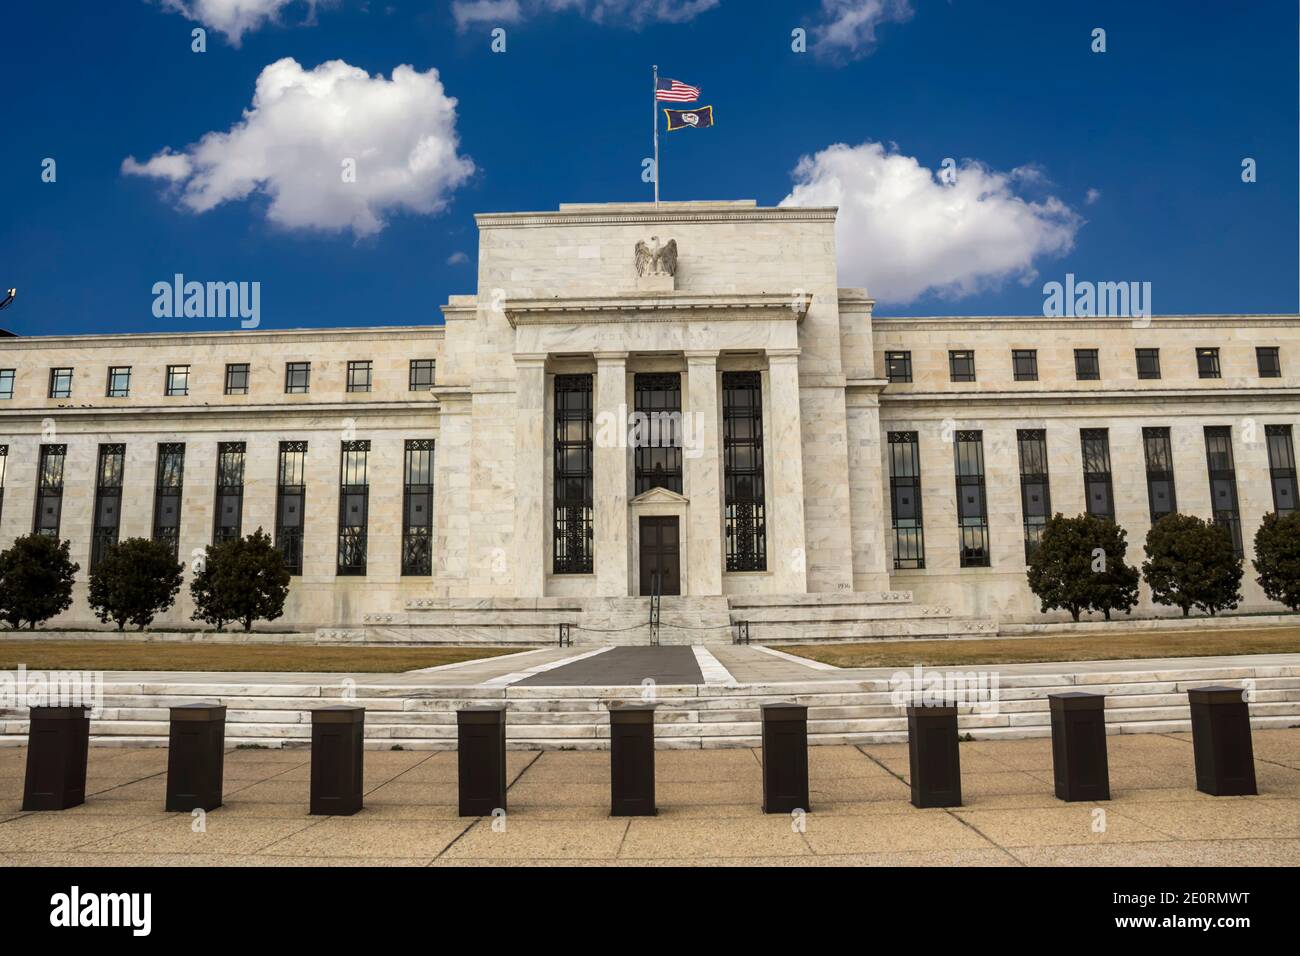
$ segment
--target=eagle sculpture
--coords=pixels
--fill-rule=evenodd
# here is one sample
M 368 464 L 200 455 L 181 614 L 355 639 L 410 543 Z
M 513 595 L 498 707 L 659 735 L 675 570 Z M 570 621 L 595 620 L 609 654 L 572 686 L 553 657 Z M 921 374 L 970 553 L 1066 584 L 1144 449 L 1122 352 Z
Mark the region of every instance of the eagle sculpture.
M 675 239 L 671 239 L 661 247 L 658 236 L 654 236 L 650 238 L 653 246 L 649 245 L 644 241 L 637 241 L 634 258 L 638 276 L 655 275 L 675 275 L 677 263 L 677 245 Z

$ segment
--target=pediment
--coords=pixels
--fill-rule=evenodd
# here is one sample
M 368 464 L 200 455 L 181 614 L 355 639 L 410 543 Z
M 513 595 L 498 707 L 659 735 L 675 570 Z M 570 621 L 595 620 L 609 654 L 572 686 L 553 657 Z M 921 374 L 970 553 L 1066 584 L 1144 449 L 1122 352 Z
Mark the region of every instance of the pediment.
M 661 487 L 654 487 L 632 499 L 630 504 L 688 504 L 688 499 L 681 495 Z

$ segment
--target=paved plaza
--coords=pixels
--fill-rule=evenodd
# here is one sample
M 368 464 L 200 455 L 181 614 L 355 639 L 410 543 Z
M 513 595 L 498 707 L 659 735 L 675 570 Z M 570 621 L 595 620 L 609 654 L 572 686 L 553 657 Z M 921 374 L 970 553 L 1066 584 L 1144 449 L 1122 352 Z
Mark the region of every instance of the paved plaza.
M 237 749 L 226 753 L 225 806 L 208 814 L 200 833 L 191 815 L 164 813 L 166 749 L 91 748 L 86 804 L 63 812 L 20 812 L 25 748 L 0 749 L 0 865 L 469 865 L 473 864 L 930 865 L 1300 865 L 1300 728 L 1254 732 L 1259 797 L 1217 798 L 1196 792 L 1189 734 L 1110 736 L 1112 802 L 1065 804 L 1053 798 L 1050 739 L 963 742 L 961 750 L 965 807 L 918 811 L 909 804 L 906 744 L 810 748 L 811 810 L 799 829 L 788 815 L 762 815 L 760 750 L 662 751 L 657 753 L 658 817 L 610 819 L 608 752 L 509 752 L 509 810 L 503 829 L 490 818 L 458 818 L 456 753 L 367 751 L 365 809 L 353 817 L 308 816 L 309 751 Z

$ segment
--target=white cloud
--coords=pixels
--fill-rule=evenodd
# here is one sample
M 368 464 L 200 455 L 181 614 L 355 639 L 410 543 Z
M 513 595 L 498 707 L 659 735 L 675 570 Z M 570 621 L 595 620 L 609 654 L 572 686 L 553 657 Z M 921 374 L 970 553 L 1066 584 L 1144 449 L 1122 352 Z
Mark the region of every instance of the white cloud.
M 264 67 L 257 80 L 253 103 L 227 132 L 210 132 L 179 153 L 167 147 L 142 164 L 130 156 L 122 163 L 122 173 L 166 179 L 182 207 L 199 214 L 224 203 L 262 194 L 268 198 L 267 218 L 281 227 L 370 235 L 383 229 L 385 214 L 399 210 L 434 214 L 446 206 L 452 192 L 471 176 L 475 168 L 470 158 L 459 155 L 454 98 L 447 96 L 435 68 L 422 73 L 405 64 L 394 69 L 390 80 L 335 59 L 308 71 L 290 57 Z M 355 169 L 354 181 L 348 181 L 348 165 Z
M 458 28 L 462 30 L 479 23 L 497 24 L 518 22 L 525 18 L 543 13 L 566 12 L 575 13 L 596 23 L 624 27 L 638 28 L 652 22 L 683 23 L 719 5 L 722 0 L 453 0 L 452 11 Z
M 300 2 L 308 8 L 308 19 L 313 19 L 317 4 L 331 0 L 160 0 L 163 8 L 183 15 L 225 35 L 234 46 L 239 46 L 244 34 L 255 31 L 270 22 L 278 22 L 282 9 Z
M 469 261 L 469 257 L 464 251 L 455 251 L 447 258 L 446 263 L 453 266 L 467 264 Z
M 883 23 L 901 23 L 911 18 L 914 12 L 908 0 L 822 0 L 820 22 L 814 24 L 812 30 L 814 54 L 836 60 L 859 59 L 869 55 L 876 45 L 876 30 Z
M 1101 198 L 1101 191 L 1095 188 L 1088 188 L 1085 199 L 1086 204 L 1091 205 L 1096 203 Z
M 793 174 L 797 184 L 780 205 L 839 207 L 836 231 L 840 283 L 849 286 L 866 286 L 880 302 L 905 303 L 931 292 L 951 299 L 968 296 L 1012 278 L 1027 281 L 1037 274 L 1033 262 L 1040 256 L 1060 255 L 1070 250 L 1083 218 L 1053 195 L 1034 202 L 1015 193 L 1016 184 L 1039 177 L 1016 170 L 1001 173 L 969 159 L 956 166 L 956 182 L 950 185 L 912 158 L 873 141 L 854 146 L 836 144 L 800 160 Z

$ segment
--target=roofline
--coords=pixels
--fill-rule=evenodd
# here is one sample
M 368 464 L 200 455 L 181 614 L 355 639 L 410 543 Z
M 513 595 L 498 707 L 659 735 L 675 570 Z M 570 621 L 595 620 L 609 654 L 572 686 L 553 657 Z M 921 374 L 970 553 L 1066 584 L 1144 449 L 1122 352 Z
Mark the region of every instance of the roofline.
M 441 338 L 445 336 L 445 324 L 434 325 L 400 326 L 292 328 L 288 329 L 235 329 L 227 331 L 98 333 L 87 334 L 24 336 L 4 340 L 0 350 L 11 348 L 36 348 L 47 346 L 138 344 L 170 344 L 180 339 L 199 344 L 221 344 L 279 338 L 298 339 L 306 337 L 319 341 L 327 341 L 333 338 L 363 337 L 386 333 L 397 333 L 420 338 Z

